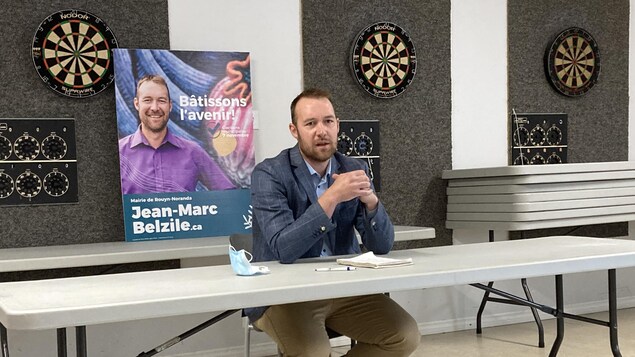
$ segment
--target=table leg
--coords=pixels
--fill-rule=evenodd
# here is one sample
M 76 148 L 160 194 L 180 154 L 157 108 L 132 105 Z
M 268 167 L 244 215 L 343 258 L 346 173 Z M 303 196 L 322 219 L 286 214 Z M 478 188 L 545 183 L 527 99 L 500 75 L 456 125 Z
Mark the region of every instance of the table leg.
M 489 299 L 490 292 L 486 290 L 483 297 L 477 313 L 476 320 L 476 333 L 481 335 L 482 331 L 482 315 L 487 302 Z M 490 288 L 494 287 L 493 286 L 493 282 L 489 282 L 487 286 Z
M 67 357 L 67 348 L 66 329 L 64 328 L 58 328 L 57 331 L 57 345 L 58 357 Z
M 556 290 L 555 288 L 556 296 L 556 315 L 555 315 L 557 322 L 557 333 L 556 338 L 554 342 L 550 351 L 549 357 L 555 357 L 557 354 L 564 337 L 564 309 L 563 286 L 563 280 L 562 275 L 556 275 L 555 280 Z
M 141 352 L 137 357 L 148 357 L 153 356 L 197 333 L 210 326 L 239 311 L 241 311 L 237 309 L 232 310 L 228 310 L 222 313 L 203 323 L 198 325 L 191 329 L 185 332 L 180 335 L 173 338 L 158 346 L 151 350 L 145 352 Z
M 87 355 L 86 331 L 86 326 L 77 326 L 76 329 L 76 347 L 77 357 L 86 357 Z
M 7 331 L 6 327 L 2 324 L 0 322 L 0 336 L 1 352 L 1 356 L 4 357 L 9 357 L 8 340 Z
M 477 313 L 476 320 L 476 334 L 482 334 L 482 315 L 488 301 L 511 304 L 512 302 L 496 298 L 490 298 L 490 293 L 487 289 L 484 294 Z M 544 348 L 545 344 L 544 339 L 544 328 L 540 317 L 536 308 L 530 306 L 531 311 L 537 326 L 538 332 L 538 347 Z M 534 302 L 532 295 L 528 286 L 526 278 L 521 278 L 521 284 L 528 302 Z M 495 238 L 493 230 L 489 230 L 489 242 L 494 242 Z M 487 287 L 492 288 L 493 286 L 493 282 L 489 282 Z M 521 231 L 521 239 L 525 239 L 524 232 Z
M 536 308 L 530 307 L 532 314 L 537 325 L 538 332 L 539 338 L 538 347 L 544 348 L 545 344 L 544 339 L 544 328 L 540 317 Z M 527 284 L 527 278 L 521 278 L 521 284 L 527 298 L 527 300 L 532 302 L 534 301 L 529 288 Z
M 609 310 L 609 323 L 610 339 L 611 349 L 614 357 L 620 357 L 622 356 L 620 351 L 618 342 L 617 309 L 616 277 L 616 270 L 611 268 L 608 272 L 608 282 Z
M 476 331 L 477 335 L 482 333 L 482 315 L 484 311 L 486 304 L 489 299 L 489 291 L 486 290 L 483 297 L 477 313 L 476 320 Z M 494 230 L 488 230 L 488 238 L 489 242 L 495 242 Z M 489 288 L 492 288 L 494 282 L 489 282 L 488 285 Z

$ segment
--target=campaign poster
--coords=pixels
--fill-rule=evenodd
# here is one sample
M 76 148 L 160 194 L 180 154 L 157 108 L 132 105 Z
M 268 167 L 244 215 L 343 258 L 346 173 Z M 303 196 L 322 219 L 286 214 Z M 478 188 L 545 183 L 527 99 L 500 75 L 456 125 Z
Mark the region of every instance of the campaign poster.
M 121 183 L 126 241 L 137 241 L 221 236 L 251 231 L 251 215 L 250 196 L 251 174 L 255 165 L 250 60 L 250 54 L 245 52 L 181 51 L 140 49 L 113 49 L 115 76 L 116 105 Z

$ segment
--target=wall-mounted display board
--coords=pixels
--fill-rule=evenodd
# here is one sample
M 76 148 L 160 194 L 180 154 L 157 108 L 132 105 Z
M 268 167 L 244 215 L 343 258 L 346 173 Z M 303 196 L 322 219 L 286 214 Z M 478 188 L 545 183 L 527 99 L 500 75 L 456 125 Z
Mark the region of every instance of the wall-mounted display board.
M 396 24 L 388 22 L 380 22 L 367 27 L 358 34 L 353 44 L 351 62 L 353 73 L 356 80 L 366 92 L 377 98 L 392 98 L 404 92 L 412 81 L 416 73 L 416 53 L 414 44 L 406 31 Z
M 32 46 L 32 57 L 36 70 L 46 85 L 55 92 L 73 98 L 80 98 L 89 97 L 99 93 L 109 86 L 114 81 L 114 71 L 111 50 L 117 47 L 117 42 L 113 33 L 106 23 L 98 17 L 85 11 L 74 9 L 69 9 L 54 13 L 44 19 L 35 33 Z
M 338 151 L 344 155 L 364 160 L 368 163 L 371 178 L 376 191 L 380 192 L 381 188 L 380 177 L 380 145 L 379 120 L 340 120 L 340 131 L 338 137 Z
M 511 165 L 529 165 L 552 164 L 567 163 L 567 114 L 563 113 L 518 113 L 513 112 L 511 116 L 510 134 L 511 142 L 510 155 Z
M 6 205 L 74 203 L 78 202 L 77 173 L 77 163 L 74 119 L 0 119 L 0 205 Z

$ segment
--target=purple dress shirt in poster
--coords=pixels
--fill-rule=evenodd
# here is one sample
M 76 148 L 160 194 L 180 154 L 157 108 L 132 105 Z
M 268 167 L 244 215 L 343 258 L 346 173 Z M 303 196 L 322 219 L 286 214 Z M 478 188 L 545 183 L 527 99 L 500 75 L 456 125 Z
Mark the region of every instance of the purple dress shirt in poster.
M 114 49 L 117 116 L 119 138 L 120 169 L 126 239 L 130 241 L 217 236 L 248 232 L 251 227 L 251 217 L 249 193 L 250 179 L 255 163 L 253 143 L 253 119 L 249 54 L 242 52 L 205 52 L 131 49 Z
M 156 149 L 150 146 L 139 128 L 135 133 L 123 138 L 119 142 L 122 193 L 126 194 L 168 192 L 186 192 L 195 191 L 199 181 L 207 190 L 222 190 L 235 188 L 234 184 L 228 178 L 216 162 L 197 144 L 191 141 L 184 140 L 172 134 L 169 130 L 161 145 Z M 190 160 L 183 160 L 184 156 Z

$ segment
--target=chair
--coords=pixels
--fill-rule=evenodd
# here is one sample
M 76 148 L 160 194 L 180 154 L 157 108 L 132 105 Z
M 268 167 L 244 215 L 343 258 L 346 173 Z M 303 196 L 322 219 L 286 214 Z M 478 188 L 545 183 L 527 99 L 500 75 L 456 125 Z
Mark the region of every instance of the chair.
M 243 249 L 251 253 L 253 246 L 253 236 L 250 234 L 232 234 L 230 237 L 230 244 L 237 250 Z M 251 331 L 263 332 L 252 324 L 247 317 L 243 313 L 242 317 L 243 321 L 244 332 L 245 350 L 244 357 L 250 357 L 250 343 Z M 331 339 L 343 336 L 335 331 L 327 327 L 327 333 L 330 339 Z M 351 339 L 351 347 L 355 346 L 355 341 Z M 283 355 L 278 348 L 278 356 L 280 357 Z

